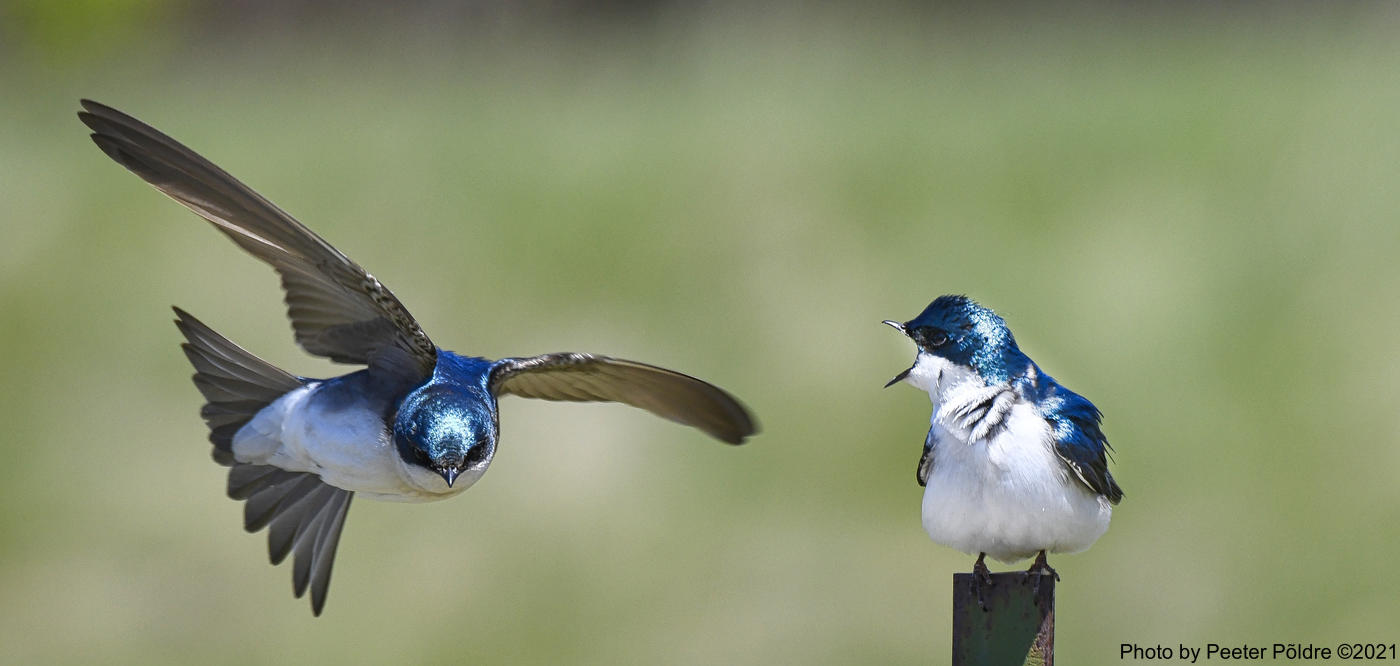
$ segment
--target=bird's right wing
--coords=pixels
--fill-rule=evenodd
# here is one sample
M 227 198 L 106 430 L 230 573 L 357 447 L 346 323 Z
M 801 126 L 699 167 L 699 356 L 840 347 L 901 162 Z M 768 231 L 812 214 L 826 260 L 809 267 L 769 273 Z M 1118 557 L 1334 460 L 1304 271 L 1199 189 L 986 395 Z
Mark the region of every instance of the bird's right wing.
M 927 435 L 923 450 L 916 472 L 916 477 L 920 486 L 926 486 L 928 478 L 932 471 L 934 464 L 935 429 L 931 427 Z
M 250 254 L 271 265 L 281 277 L 297 343 L 308 352 L 340 362 L 361 364 L 409 379 L 429 376 L 436 361 L 436 348 L 399 300 L 378 280 L 302 224 L 226 172 L 182 144 L 123 112 L 86 99 L 78 117 L 93 131 L 91 138 L 107 155 L 167 195 L 210 222 Z

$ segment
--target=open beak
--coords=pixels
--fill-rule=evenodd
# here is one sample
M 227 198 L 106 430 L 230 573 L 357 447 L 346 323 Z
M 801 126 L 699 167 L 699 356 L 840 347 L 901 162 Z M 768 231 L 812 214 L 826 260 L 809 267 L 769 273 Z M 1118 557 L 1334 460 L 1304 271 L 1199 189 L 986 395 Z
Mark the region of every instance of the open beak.
M 909 375 L 913 368 L 913 365 L 900 373 L 888 382 L 883 388 L 887 388 L 903 380 Z M 881 323 L 888 325 L 907 336 L 907 332 L 903 323 L 891 320 L 886 320 Z
M 905 379 L 909 375 L 913 368 L 913 366 L 901 372 L 883 386 L 887 388 Z

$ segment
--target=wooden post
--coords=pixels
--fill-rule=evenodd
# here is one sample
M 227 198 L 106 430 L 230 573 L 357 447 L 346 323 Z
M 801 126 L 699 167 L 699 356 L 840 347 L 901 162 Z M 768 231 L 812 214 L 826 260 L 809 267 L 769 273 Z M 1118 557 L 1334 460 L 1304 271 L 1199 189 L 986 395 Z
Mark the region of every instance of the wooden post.
M 953 619 L 952 666 L 1053 666 L 1055 577 L 1050 574 L 1029 574 L 1021 572 L 991 574 L 991 585 L 978 581 L 973 573 L 958 573 L 953 575 Z

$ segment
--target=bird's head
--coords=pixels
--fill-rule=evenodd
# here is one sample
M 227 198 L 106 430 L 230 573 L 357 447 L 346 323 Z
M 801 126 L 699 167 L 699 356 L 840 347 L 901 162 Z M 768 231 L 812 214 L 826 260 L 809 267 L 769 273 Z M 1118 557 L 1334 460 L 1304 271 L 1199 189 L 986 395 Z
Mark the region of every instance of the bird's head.
M 987 383 L 1005 381 L 1027 363 L 1004 320 L 992 311 L 961 295 L 945 295 L 936 299 L 916 317 L 904 323 L 888 320 L 883 322 L 908 336 L 916 344 L 918 352 L 914 366 L 897 375 L 886 386 L 906 379 L 927 390 L 931 378 L 918 376 L 921 369 L 932 370 L 951 368 L 974 372 Z
M 428 491 L 444 492 L 438 480 L 422 472 L 427 471 L 440 478 L 447 488 L 468 487 L 482 475 L 494 455 L 498 430 L 490 395 L 475 395 L 479 390 L 452 384 L 430 382 L 408 394 L 400 403 L 394 424 L 393 435 L 399 458 L 410 472 L 410 480 Z

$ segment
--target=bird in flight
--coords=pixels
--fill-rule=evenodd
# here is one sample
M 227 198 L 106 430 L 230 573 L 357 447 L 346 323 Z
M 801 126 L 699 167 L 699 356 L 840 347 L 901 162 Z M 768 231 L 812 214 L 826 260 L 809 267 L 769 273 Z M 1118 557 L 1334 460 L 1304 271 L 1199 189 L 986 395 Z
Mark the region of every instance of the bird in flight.
M 498 397 L 508 395 L 559 401 L 607 401 L 628 404 L 700 430 L 725 443 L 740 444 L 758 428 L 743 404 L 722 389 L 690 376 L 648 364 L 585 353 L 556 353 L 498 360 L 462 355 L 439 348 L 387 287 L 301 223 L 214 164 L 173 139 L 125 113 L 85 99 L 78 115 L 99 148 L 115 161 L 207 221 L 254 257 L 272 266 L 280 277 L 296 341 L 307 353 L 366 368 L 327 380 L 294 376 L 254 356 L 177 307 L 175 323 L 187 341 L 181 346 L 195 369 L 194 383 L 207 402 L 200 412 L 209 427 L 215 461 L 229 467 L 228 496 L 245 502 L 245 528 L 252 533 L 267 527 L 271 562 L 276 565 L 292 553 L 294 593 L 299 598 L 309 589 L 313 614 L 323 610 L 338 540 L 353 495 L 398 502 L 431 502 L 459 494 L 482 476 L 495 454 L 498 438 Z

